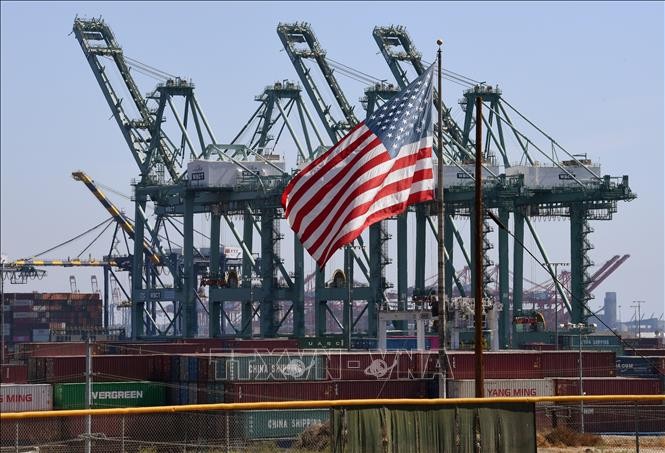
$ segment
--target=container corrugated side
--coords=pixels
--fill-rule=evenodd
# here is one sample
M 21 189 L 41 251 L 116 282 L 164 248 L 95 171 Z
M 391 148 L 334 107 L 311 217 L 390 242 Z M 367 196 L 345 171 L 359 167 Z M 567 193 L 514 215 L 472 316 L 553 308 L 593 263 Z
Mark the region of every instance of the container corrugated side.
M 379 380 L 402 379 L 416 379 L 420 378 L 417 354 L 406 351 L 378 351 L 356 352 L 329 351 L 325 356 L 327 363 L 327 375 L 329 380 Z
M 617 375 L 626 376 L 657 377 L 660 370 L 665 370 L 665 357 L 624 356 L 618 356 L 616 359 L 616 365 Z
M 582 387 L 585 395 L 658 395 L 663 394 L 663 381 L 659 379 L 614 377 L 616 378 L 584 378 L 582 382 Z M 580 395 L 580 388 L 579 379 L 573 378 L 554 378 L 555 392 L 556 396 Z
M 324 355 L 312 354 L 306 354 L 289 351 L 283 351 L 276 353 L 239 354 L 214 356 L 210 358 L 215 364 L 215 381 L 309 381 L 326 379 L 326 363 Z
M 486 379 L 540 379 L 544 378 L 540 351 L 506 351 L 504 352 L 488 352 L 483 354 Z M 475 375 L 475 358 L 473 352 L 463 352 L 455 351 L 447 353 L 448 363 L 448 376 L 453 379 L 473 379 Z M 422 364 L 431 374 L 438 368 L 438 353 L 424 354 Z
M 579 376 L 579 351 L 541 351 L 542 357 L 543 373 L 545 377 L 575 377 Z M 616 373 L 615 353 L 611 351 L 582 351 L 582 358 L 583 376 L 592 377 L 613 377 Z
M 244 434 L 247 439 L 283 439 L 296 438 L 309 426 L 326 422 L 329 418 L 330 412 L 328 409 L 294 409 L 290 410 L 276 410 L 242 411 L 237 414 L 242 417 L 244 430 Z
M 27 365 L 17 364 L 3 364 L 1 368 L 1 375 L 0 382 L 5 383 L 24 384 L 28 382 L 28 369 Z
M 485 397 L 523 397 L 554 396 L 554 386 L 551 379 L 517 379 L 497 380 L 489 379 L 484 381 L 484 385 Z M 447 396 L 451 398 L 462 398 L 475 397 L 475 380 L 448 380 L 447 385 L 448 392 Z
M 429 398 L 429 390 L 431 380 L 395 380 L 376 382 L 366 381 L 337 381 L 331 382 L 332 390 L 332 399 L 382 399 L 405 398 Z
M 143 382 L 93 382 L 91 394 L 91 404 L 93 408 L 132 407 L 158 406 L 166 404 L 166 395 L 165 388 L 161 383 Z M 53 404 L 56 409 L 81 409 L 85 407 L 85 383 L 70 383 L 68 384 L 55 384 L 53 391 Z
M 16 412 L 53 410 L 53 394 L 51 385 L 47 384 L 0 384 L 0 412 Z
M 233 403 L 239 402 L 286 401 L 319 400 L 334 399 L 334 390 L 330 382 L 319 381 L 303 381 L 296 384 L 289 382 L 229 382 L 224 384 L 225 402 Z

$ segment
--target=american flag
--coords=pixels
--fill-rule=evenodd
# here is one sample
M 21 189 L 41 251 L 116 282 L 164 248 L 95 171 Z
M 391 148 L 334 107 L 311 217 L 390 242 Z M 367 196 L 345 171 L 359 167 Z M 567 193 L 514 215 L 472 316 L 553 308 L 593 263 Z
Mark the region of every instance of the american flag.
M 305 248 L 322 268 L 336 250 L 354 240 L 371 224 L 405 211 L 408 205 L 434 199 L 434 184 L 431 158 L 433 135 L 432 109 L 433 101 L 433 64 L 424 73 L 353 129 L 335 145 L 297 173 L 284 190 L 281 201 L 287 220 Z

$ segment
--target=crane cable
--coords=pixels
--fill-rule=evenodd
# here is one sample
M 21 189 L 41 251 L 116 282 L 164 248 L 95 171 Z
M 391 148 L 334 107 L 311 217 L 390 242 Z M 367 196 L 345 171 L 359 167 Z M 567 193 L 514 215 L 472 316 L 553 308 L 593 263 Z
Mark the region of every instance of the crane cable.
M 29 259 L 33 259 L 52 251 L 63 246 L 75 241 L 97 229 L 109 222 L 115 221 L 114 217 L 110 217 L 102 222 L 74 237 L 61 243 L 42 252 L 32 255 Z

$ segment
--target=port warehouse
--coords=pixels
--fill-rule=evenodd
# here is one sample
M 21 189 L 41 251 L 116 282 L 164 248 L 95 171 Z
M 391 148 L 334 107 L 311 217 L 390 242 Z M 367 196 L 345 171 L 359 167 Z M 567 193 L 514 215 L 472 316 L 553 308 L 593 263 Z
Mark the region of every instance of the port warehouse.
M 437 375 L 438 352 L 434 351 L 383 351 L 301 350 L 296 339 L 255 340 L 197 339 L 171 343 L 153 342 L 97 342 L 93 344 L 93 371 L 92 408 L 250 402 L 380 398 L 432 398 L 438 396 Z M 83 407 L 86 344 L 81 342 L 61 343 L 25 343 L 16 345 L 12 363 L 2 366 L 2 411 L 68 409 Z M 580 394 L 578 351 L 516 350 L 484 353 L 486 368 L 486 396 L 563 396 Z M 648 349 L 650 357 L 619 355 L 613 351 L 582 350 L 583 389 L 585 395 L 644 395 L 664 393 L 665 349 Z M 246 438 L 295 438 L 307 425 L 328 420 L 328 412 L 319 408 L 288 411 L 246 411 L 234 422 Z M 473 396 L 474 361 L 472 353 L 467 351 L 449 351 L 447 389 L 449 398 Z M 585 427 L 588 432 L 629 432 L 635 429 L 634 420 L 607 416 L 607 410 L 594 410 L 595 402 L 585 409 Z M 665 406 L 651 403 L 648 417 L 640 421 L 641 432 L 664 432 Z M 565 420 L 573 425 L 579 422 L 573 411 Z M 552 420 L 541 420 L 538 426 L 544 426 Z

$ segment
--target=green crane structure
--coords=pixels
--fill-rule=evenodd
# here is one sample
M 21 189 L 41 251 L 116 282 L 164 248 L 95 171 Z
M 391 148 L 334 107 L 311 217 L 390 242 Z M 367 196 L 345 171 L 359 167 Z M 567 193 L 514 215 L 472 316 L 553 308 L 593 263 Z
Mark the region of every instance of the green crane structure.
M 151 335 L 198 336 L 198 311 L 208 310 L 210 336 L 226 335 L 225 326 L 231 326 L 231 336 L 251 337 L 253 320 L 258 317 L 261 337 L 283 335 L 304 336 L 304 251 L 297 238 L 293 237 L 293 270 L 286 270 L 281 255 L 279 223 L 283 217 L 279 197 L 292 174 L 275 164 L 273 151 L 282 136 L 289 135 L 301 163 L 316 157 L 359 121 L 336 78 L 329 58 L 307 24 L 279 24 L 276 30 L 326 133 L 321 134 L 301 97 L 300 86 L 288 81 L 274 83 L 256 97 L 260 106 L 229 144 L 218 142 L 194 95 L 194 85 L 124 56 L 111 31 L 102 20 L 74 20 L 74 32 L 139 168 L 139 178 L 135 184 L 135 217 L 131 299 L 133 339 Z M 436 144 L 441 158 L 462 183 L 446 183 L 446 235 L 443 239 L 448 253 L 446 291 L 450 295 L 454 284 L 464 289 L 453 273 L 453 244 L 456 239 L 465 257 L 469 257 L 453 219 L 463 215 L 472 217 L 473 190 L 467 168 L 472 161 L 473 100 L 481 96 L 487 116 L 485 205 L 507 226 L 511 213 L 515 222 L 513 301 L 508 300 L 508 231 L 499 228 L 499 271 L 500 301 L 504 308 L 501 344 L 507 346 L 510 328 L 509 305 L 516 314 L 521 310 L 524 226 L 530 229 L 546 262 L 546 253 L 529 219 L 533 217 L 566 216 L 571 218 L 571 266 L 572 298 L 561 297 L 570 308 L 574 323 L 586 317 L 582 304 L 587 300 L 584 281 L 589 245 L 589 219 L 609 219 L 616 210 L 617 201 L 634 199 L 626 176 L 618 180 L 607 176 L 580 177 L 579 169 L 591 171 L 587 162 L 572 156 L 565 164 L 552 160 L 568 183 L 556 188 L 530 185 L 528 170 L 512 172 L 505 135 L 512 133 L 520 144 L 520 159 L 533 166 L 532 150 L 544 153 L 512 124 L 500 90 L 477 83 L 464 93 L 465 123 L 458 127 L 445 106 L 443 143 Z M 326 284 L 325 268 L 315 270 L 315 334 L 326 335 L 330 320 L 344 332 L 376 336 L 378 308 L 385 303 L 387 246 L 390 239 L 384 221 L 370 227 L 368 245 L 361 236 L 357 244 L 344 250 L 347 288 Z M 422 72 L 424 63 L 402 27 L 380 27 L 373 34 L 400 87 L 409 82 L 405 63 Z M 196 185 L 193 174 L 188 174 L 187 165 L 202 160 L 216 160 L 233 164 L 241 174 L 231 188 Z M 409 210 L 415 213 L 416 244 L 415 291 L 425 293 L 426 231 L 436 208 L 430 204 L 420 204 Z M 408 212 L 397 218 L 397 287 L 399 309 L 408 307 Z M 241 278 L 224 278 L 224 250 L 219 240 L 223 220 L 242 250 Z M 370 112 L 397 91 L 396 87 L 378 80 L 367 89 L 361 103 Z M 210 252 L 194 248 L 194 214 L 210 214 Z M 165 329 L 152 329 L 145 304 L 173 304 L 173 317 Z M 142 98 L 129 67 L 151 72 L 164 80 L 148 97 Z M 182 217 L 182 254 L 176 253 L 167 232 L 176 217 Z M 130 98 L 123 102 L 104 65 L 108 59 L 119 73 Z M 337 105 L 327 105 L 312 70 L 319 70 Z M 340 322 L 327 301 L 344 301 L 347 308 L 362 306 L 356 312 L 345 310 Z M 210 284 L 208 304 L 204 304 L 198 293 L 199 280 Z M 168 268 L 173 280 L 171 285 L 158 279 L 158 268 Z M 241 304 L 241 323 L 234 323 L 229 312 Z M 500 175 L 493 160 L 497 151 L 506 171 Z M 355 269 L 367 279 L 367 286 L 355 285 Z M 154 222 L 145 214 L 148 201 L 154 205 Z M 242 231 L 238 231 L 232 219 L 243 217 Z M 471 242 L 471 247 L 490 247 L 489 240 L 479 245 Z M 260 244 L 253 244 L 254 231 L 259 232 Z M 130 117 L 128 103 L 137 114 Z M 291 331 L 285 331 L 289 319 L 292 323 Z M 361 333 L 361 318 L 367 321 Z M 150 260 L 152 252 L 159 260 Z

